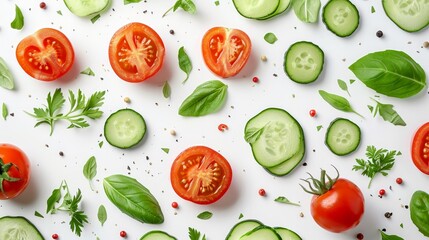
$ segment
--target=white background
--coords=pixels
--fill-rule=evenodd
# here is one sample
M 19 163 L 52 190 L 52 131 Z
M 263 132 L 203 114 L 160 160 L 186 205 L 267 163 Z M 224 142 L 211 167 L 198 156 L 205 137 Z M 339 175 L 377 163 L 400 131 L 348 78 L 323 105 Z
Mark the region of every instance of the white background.
M 348 66 L 367 53 L 389 49 L 405 51 L 429 73 L 429 49 L 422 48 L 422 43 L 428 39 L 428 29 L 413 34 L 402 31 L 387 18 L 379 1 L 354 1 L 361 14 L 359 29 L 350 38 L 339 38 L 327 30 L 321 20 L 315 24 L 308 24 L 298 21 L 292 10 L 267 22 L 245 19 L 237 13 L 231 1 L 223 0 L 216 7 L 214 0 L 196 1 L 197 14 L 191 15 L 181 9 L 162 18 L 163 13 L 174 4 L 174 0 L 150 1 L 126 5 L 121 0 L 113 1 L 112 7 L 94 24 L 87 18 L 80 18 L 69 12 L 62 1 L 47 1 L 47 10 L 39 9 L 39 1 L 8 1 L 0 3 L 0 56 L 5 59 L 15 78 L 16 89 L 12 91 L 0 89 L 0 103 L 6 103 L 13 116 L 0 121 L 0 142 L 11 143 L 23 149 L 31 160 L 32 174 L 28 189 L 17 199 L 0 202 L 0 215 L 22 215 L 32 221 L 48 240 L 53 233 L 59 234 L 61 239 L 79 239 L 69 230 L 67 214 L 46 215 L 46 201 L 53 189 L 58 187 L 62 180 L 66 180 L 72 192 L 80 188 L 83 194 L 82 207 L 89 216 L 90 224 L 86 225 L 81 239 L 120 239 L 119 232 L 125 229 L 129 239 L 137 239 L 148 231 L 155 229 L 163 230 L 180 239 L 188 239 L 188 226 L 203 232 L 209 240 L 224 239 L 241 214 L 247 219 L 257 219 L 270 226 L 282 226 L 294 230 L 304 239 L 355 239 L 357 233 L 362 232 L 368 240 L 380 239 L 378 229 L 386 228 L 388 234 L 396 234 L 406 239 L 424 239 L 410 220 L 409 211 L 405 207 L 416 189 L 428 190 L 428 176 L 419 172 L 411 161 L 410 146 L 413 135 L 417 128 L 429 120 L 427 88 L 417 96 L 407 99 L 397 99 L 381 96 L 380 101 L 392 104 L 408 125 L 403 127 L 384 122 L 379 116 L 373 118 L 367 107 L 375 93 L 358 81 L 349 86 L 351 98 L 337 86 L 337 79 L 356 79 Z M 226 105 L 217 113 L 197 118 L 182 117 L 176 114 L 181 103 L 200 83 L 219 78 L 210 72 L 203 62 L 200 46 L 203 34 L 214 25 L 241 29 L 250 36 L 253 46 L 249 62 L 236 77 L 222 80 L 229 87 Z M 243 139 L 244 126 L 248 119 L 267 107 L 280 107 L 291 113 L 301 124 L 305 133 L 307 149 L 305 160 L 308 166 L 300 166 L 287 177 L 274 177 L 262 169 L 253 159 L 249 145 Z M 333 164 L 338 168 L 342 176 L 355 182 L 363 191 L 366 203 L 364 216 L 358 228 L 339 234 L 327 232 L 314 223 L 309 210 L 311 196 L 303 192 L 299 186 L 307 171 L 317 175 L 321 167 L 334 175 Z M 233 169 L 233 181 L 229 190 L 221 200 L 213 204 L 204 206 L 185 201 L 175 194 L 170 184 L 169 176 L 171 163 L 182 150 L 195 145 L 205 145 L 218 151 L 228 159 Z M 156 76 L 140 84 L 132 84 L 120 80 L 111 69 L 107 53 L 109 41 L 114 32 L 122 26 L 135 21 L 144 23 L 155 29 L 164 41 L 166 52 L 165 65 Z M 32 79 L 19 66 L 15 57 L 15 47 L 21 39 L 44 27 L 57 28 L 69 37 L 75 51 L 75 63 L 70 73 L 58 81 L 44 82 Z M 96 91 L 107 90 L 103 118 L 90 122 L 91 127 L 84 129 L 66 129 L 68 123 L 58 122 L 53 135 L 49 137 L 49 127 L 45 125 L 34 128 L 35 120 L 24 113 L 45 103 L 48 92 L 52 92 L 57 88 L 76 91 L 80 89 L 88 95 Z M 165 222 L 160 225 L 143 224 L 123 214 L 107 199 L 102 188 L 102 178 L 118 173 L 129 174 L 148 188 L 158 200 L 165 216 Z M 313 41 L 325 51 L 325 68 L 317 82 L 307 85 L 300 85 L 289 80 L 283 70 L 283 54 L 291 44 L 301 40 Z M 110 113 L 125 107 L 132 108 L 141 113 L 146 120 L 148 131 L 143 143 L 133 149 L 121 150 L 110 146 L 102 136 L 104 122 Z M 362 146 L 354 153 L 345 157 L 337 157 L 324 146 L 324 137 L 327 126 L 335 117 L 346 117 L 357 123 L 362 129 Z M 367 145 L 402 151 L 403 155 L 397 157 L 395 166 L 387 177 L 377 176 L 370 189 L 366 188 L 370 179 L 351 170 L 356 158 L 363 158 Z M 347 97 L 355 109 L 366 118 L 338 111 L 327 104 L 317 93 L 321 89 Z M 194 65 L 188 82 L 181 84 L 186 75 L 178 68 L 177 51 L 183 45 Z M 98 173 L 93 183 L 96 191 L 92 191 L 81 171 L 89 156 L 97 157 Z M 15 4 L 19 4 L 25 17 L 25 25 L 21 32 L 10 28 L 10 23 L 14 17 Z M 97 209 L 101 203 L 107 207 L 108 219 L 103 228 L 97 220 Z M 277 196 L 284 196 L 302 205 L 298 207 L 273 202 Z M 162 94 L 162 85 L 167 79 L 172 89 L 171 99 L 165 99 Z M 271 31 L 279 38 L 273 46 L 264 41 L 263 35 Z M 214 216 L 208 220 L 201 220 L 196 217 L 201 211 L 210 211 Z M 96 73 L 95 77 L 78 74 L 88 66 Z M 221 132 L 216 128 L 221 122 L 229 125 L 229 131 Z M 308 113 L 310 109 L 317 109 L 317 117 L 311 118 Z M 382 199 L 377 196 L 382 187 L 388 192 Z M 258 195 L 260 187 L 267 191 L 266 198 Z M 395 184 L 396 177 L 404 178 L 404 185 Z M 44 214 L 44 220 L 33 215 L 36 210 Z M 394 213 L 390 220 L 383 217 L 386 211 Z M 379 29 L 385 33 L 381 39 L 374 35 Z M 170 206 L 176 200 L 180 207 L 176 210 Z M 251 81 L 255 75 L 261 81 L 256 84 Z M 125 104 L 123 97 L 131 98 L 131 104 Z M 177 136 L 170 136 L 170 129 L 177 131 Z M 262 55 L 267 55 L 267 63 L 260 60 Z M 170 153 L 164 153 L 160 148 L 170 148 Z M 375 7 L 376 13 L 371 13 L 371 5 Z M 320 125 L 324 127 L 319 131 L 315 128 Z M 174 36 L 168 32 L 174 30 Z

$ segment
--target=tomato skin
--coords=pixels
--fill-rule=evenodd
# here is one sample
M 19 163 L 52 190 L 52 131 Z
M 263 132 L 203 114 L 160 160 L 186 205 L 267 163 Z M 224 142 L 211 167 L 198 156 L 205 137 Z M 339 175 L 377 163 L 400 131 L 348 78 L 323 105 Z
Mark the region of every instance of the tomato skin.
M 429 122 L 428 122 L 419 127 L 419 128 L 416 132 L 413 138 L 411 150 L 411 154 L 413 162 L 418 169 L 422 172 L 429 175 Z
M 43 28 L 21 40 L 17 46 L 16 51 L 16 57 L 21 67 L 27 74 L 36 79 L 44 81 L 53 81 L 63 76 L 72 68 L 74 61 L 74 51 L 71 43 L 67 37 L 61 32 L 55 29 L 49 28 Z
M 124 81 L 135 83 L 144 81 L 157 73 L 161 68 L 163 64 L 165 52 L 164 44 L 160 36 L 150 27 L 144 24 L 135 22 L 126 25 L 121 28 L 113 35 L 109 45 L 109 52 L 108 50 L 110 64 L 115 73 Z
M 226 159 L 220 154 L 212 149 L 204 146 L 193 146 L 180 153 L 174 161 L 172 165 L 170 177 L 171 183 L 174 190 L 179 196 L 186 200 L 199 204 L 210 204 L 219 200 L 228 190 L 232 180 L 232 170 L 230 165 Z
M 29 182 L 30 178 L 30 164 L 28 159 L 24 152 L 16 146 L 9 144 L 0 144 L 0 160 L 1 158 L 4 164 L 12 163 L 13 164 L 7 172 L 8 176 L 12 178 L 18 178 L 18 181 L 11 181 L 3 180 L 3 192 L 0 192 L 0 200 L 11 199 L 16 197 L 23 192 L 26 188 Z
M 226 78 L 234 76 L 239 73 L 248 61 L 252 47 L 251 41 L 248 35 L 244 32 L 238 29 L 233 29 L 222 27 L 215 27 L 208 30 L 203 37 L 202 42 L 202 51 L 204 60 L 208 68 L 219 77 Z
M 330 190 L 322 195 L 314 195 L 311 204 L 311 214 L 318 225 L 329 231 L 337 233 L 345 231 L 358 225 L 364 212 L 364 198 L 362 192 L 355 184 L 348 180 L 341 178 L 339 178 Z

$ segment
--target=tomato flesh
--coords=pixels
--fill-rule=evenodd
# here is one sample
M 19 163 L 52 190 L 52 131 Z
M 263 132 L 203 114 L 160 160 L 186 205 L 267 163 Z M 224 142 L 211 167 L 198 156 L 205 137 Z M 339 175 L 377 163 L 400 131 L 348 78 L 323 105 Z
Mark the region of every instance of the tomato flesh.
M 202 41 L 202 47 L 203 57 L 207 66 L 212 72 L 221 77 L 226 78 L 234 76 L 240 72 L 247 62 L 251 51 L 251 41 L 247 34 L 240 30 L 221 27 L 214 27 L 205 34 Z
M 26 188 L 29 182 L 30 178 L 30 164 L 28 159 L 24 152 L 16 146 L 9 144 L 0 144 L 0 158 L 2 161 L 1 165 L 11 164 L 11 167 L 6 171 L 8 172 L 4 172 L 0 165 L 0 177 L 3 191 L 0 191 L 0 199 L 11 199 L 16 197 L 23 192 Z M 5 174 L 9 177 L 16 180 L 9 181 L 1 174 Z
M 411 151 L 412 159 L 416 167 L 422 172 L 429 175 L 429 122 L 427 122 L 420 127 L 415 134 L 412 143 Z
M 23 39 L 18 45 L 16 51 L 16 56 L 20 65 L 27 74 L 36 79 L 46 81 L 51 81 L 60 78 L 70 70 L 74 61 L 74 53 L 73 48 L 69 40 L 64 34 L 57 30 L 49 28 L 44 28 Z
M 150 27 L 141 23 L 130 23 L 117 31 L 112 38 L 109 47 L 109 58 L 111 66 L 117 75 L 122 79 L 129 82 L 140 82 L 145 80 L 156 74 L 162 66 L 165 52 L 165 50 L 163 42 L 159 35 Z
M 180 197 L 198 204 L 210 204 L 220 199 L 226 192 L 231 184 L 232 176 L 231 166 L 225 158 L 217 152 L 207 147 L 201 146 L 194 146 L 183 151 L 175 160 L 172 165 L 170 178 L 174 190 Z
M 314 194 L 311 204 L 311 214 L 318 225 L 329 231 L 337 233 L 345 231 L 358 225 L 364 212 L 364 198 L 359 188 L 353 183 L 348 180 L 339 178 L 329 191 L 319 196 Z

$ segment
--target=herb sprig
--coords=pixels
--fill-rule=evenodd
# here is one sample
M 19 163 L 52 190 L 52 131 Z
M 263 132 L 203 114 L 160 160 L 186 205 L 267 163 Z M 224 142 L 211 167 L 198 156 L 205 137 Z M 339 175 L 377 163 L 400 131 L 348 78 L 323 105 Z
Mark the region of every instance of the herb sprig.
M 36 127 L 42 124 L 48 124 L 50 127 L 50 136 L 53 132 L 55 123 L 61 120 L 65 120 L 70 122 L 69 128 L 84 128 L 89 126 L 89 124 L 85 118 L 95 119 L 100 118 L 103 112 L 98 109 L 103 105 L 105 91 L 99 91 L 94 93 L 87 99 L 80 89 L 77 94 L 77 95 L 70 90 L 69 91 L 69 97 L 70 109 L 66 114 L 60 113 L 60 111 L 64 105 L 65 99 L 60 87 L 52 94 L 48 92 L 47 101 L 47 105 L 43 108 L 33 108 L 34 114 L 26 112 L 29 115 L 37 119 Z
M 188 232 L 190 240 L 200 240 L 201 234 L 200 232 L 193 228 L 189 227 L 188 230 Z M 206 236 L 204 234 L 201 239 L 202 240 L 206 240 Z
M 366 153 L 367 160 L 361 159 L 356 159 L 357 165 L 353 166 L 352 170 L 357 171 L 362 171 L 362 175 L 370 177 L 370 181 L 367 188 L 369 188 L 375 176 L 379 173 L 385 176 L 389 175 L 387 171 L 391 170 L 394 165 L 395 161 L 395 157 L 399 153 L 395 150 L 388 150 L 383 148 L 377 149 L 373 146 L 367 146 Z
M 177 0 L 174 5 L 165 12 L 162 17 L 164 17 L 171 11 L 175 12 L 178 8 L 182 8 L 185 11 L 191 14 L 195 14 L 196 12 L 196 7 L 193 1 L 194 0 Z

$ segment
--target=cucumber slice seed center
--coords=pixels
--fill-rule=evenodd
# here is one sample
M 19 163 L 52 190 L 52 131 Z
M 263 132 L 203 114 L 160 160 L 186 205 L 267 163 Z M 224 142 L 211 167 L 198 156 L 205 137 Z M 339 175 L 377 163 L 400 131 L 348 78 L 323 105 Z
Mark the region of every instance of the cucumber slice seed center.
M 132 138 L 135 137 L 137 133 L 135 125 L 134 125 L 130 119 L 126 119 L 125 121 L 119 119 L 114 121 L 114 127 L 117 131 L 118 136 L 122 138 L 124 137 L 128 138 Z
M 336 9 L 333 19 L 334 17 L 334 23 L 335 25 L 339 25 L 344 24 L 344 23 L 348 17 L 352 10 L 347 6 L 343 7 L 339 7 Z
M 4 235 L 5 239 L 3 240 L 8 240 L 25 239 L 30 239 L 30 237 L 25 230 L 18 228 L 12 228 L 8 229 L 6 234 Z
M 406 15 L 414 16 L 420 13 L 424 6 L 421 5 L 424 5 L 429 4 L 429 0 L 394 0 L 395 5 L 397 5 L 401 12 L 401 14 Z
M 313 70 L 317 67 L 316 66 L 314 59 L 311 54 L 307 53 L 309 52 L 304 51 L 295 58 L 293 65 L 294 68 L 309 70 Z
M 342 129 L 342 130 L 338 132 L 335 140 L 337 143 L 346 144 L 348 144 L 352 139 L 352 137 L 350 133 L 347 129 Z
M 292 126 L 288 126 L 285 124 L 281 122 L 272 122 L 266 126 L 265 130 L 263 134 L 265 135 L 266 151 L 270 154 L 274 156 L 276 156 L 281 153 L 287 150 L 287 142 L 283 141 L 288 134 L 289 130 Z

